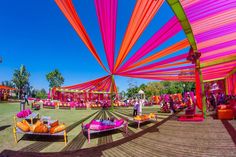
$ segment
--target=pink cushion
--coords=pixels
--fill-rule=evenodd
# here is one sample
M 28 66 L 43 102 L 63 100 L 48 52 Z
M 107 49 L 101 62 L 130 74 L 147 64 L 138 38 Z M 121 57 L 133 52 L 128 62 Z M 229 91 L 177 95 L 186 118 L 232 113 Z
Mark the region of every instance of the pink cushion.
M 110 125 L 102 125 L 102 127 L 101 125 L 99 129 L 101 130 L 105 130 L 114 128 L 116 126 Z
M 89 128 L 92 130 L 100 130 L 100 125 L 94 124 L 90 124 Z
M 32 113 L 30 109 L 25 109 L 27 110 L 20 111 L 19 114 L 18 112 L 16 116 L 19 118 L 24 118 L 31 114 Z
M 115 127 L 117 127 L 121 126 L 124 122 L 124 120 L 122 119 L 118 120 L 115 120 Z
M 74 107 L 75 106 L 75 102 L 71 102 L 69 103 L 71 107 Z
M 92 124 L 97 125 L 101 125 L 101 122 L 94 120 L 93 120 L 89 123 Z
M 85 125 L 86 130 L 87 129 L 89 128 L 89 129 L 98 131 L 101 130 L 105 130 L 110 129 L 121 126 L 124 122 L 124 120 L 122 119 L 118 120 L 113 121 L 115 122 L 115 125 L 106 125 L 102 124 L 102 122 L 94 120 L 93 120 L 88 124 Z

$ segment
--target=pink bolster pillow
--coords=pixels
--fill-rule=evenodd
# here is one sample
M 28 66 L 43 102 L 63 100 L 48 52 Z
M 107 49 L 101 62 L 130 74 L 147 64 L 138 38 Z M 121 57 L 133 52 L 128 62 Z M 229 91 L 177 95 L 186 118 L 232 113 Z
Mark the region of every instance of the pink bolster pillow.
M 100 125 L 94 124 L 90 124 L 89 128 L 92 130 L 100 130 Z
M 124 122 L 124 120 L 122 119 L 118 120 L 115 120 L 115 127 L 117 127 L 121 126 Z

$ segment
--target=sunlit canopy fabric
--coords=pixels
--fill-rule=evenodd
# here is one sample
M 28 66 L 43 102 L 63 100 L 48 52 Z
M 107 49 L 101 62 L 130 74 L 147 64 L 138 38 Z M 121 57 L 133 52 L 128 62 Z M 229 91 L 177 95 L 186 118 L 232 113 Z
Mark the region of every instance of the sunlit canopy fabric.
M 126 71 L 132 68 L 140 66 L 151 62 L 162 57 L 164 57 L 173 53 L 180 50 L 185 48 L 189 46 L 188 40 L 186 39 L 185 39 L 181 41 L 172 45 L 171 46 L 164 49 L 142 60 L 131 65 L 127 67 L 126 67 L 124 71 Z M 187 63 L 186 61 L 185 63 Z
M 118 70 L 117 69 L 122 63 L 126 57 L 133 46 L 152 19 L 158 10 L 161 6 L 164 1 L 164 0 L 151 1 L 149 0 L 137 0 L 135 7 L 128 26 L 126 30 L 126 32 L 124 36 L 116 62 L 114 71 Z
M 81 39 L 90 51 L 101 66 L 107 71 L 107 70 L 103 64 L 93 45 L 79 17 L 75 9 L 71 0 L 55 0 L 56 3 L 66 17 L 73 27 L 77 33 L 80 37 Z
M 200 58 L 201 64 L 211 61 L 213 62 L 218 59 L 225 58 L 227 55 L 229 58 L 236 57 L 236 23 L 236 1 L 234 0 L 221 1 L 209 0 L 204 0 L 190 1 L 180 0 L 181 3 L 184 9 L 192 28 L 195 39 L 197 44 L 198 50 L 202 54 Z M 231 71 L 235 66 L 235 61 L 227 62 L 227 69 L 225 69 L 225 62 L 219 63 L 215 65 L 212 64 L 214 68 L 203 68 L 203 75 L 204 79 L 213 79 L 225 77 L 227 73 Z M 212 69 L 218 69 L 212 76 Z
M 67 90 L 65 89 L 72 90 L 76 90 L 88 92 L 96 91 L 96 92 L 100 91 L 98 92 L 110 92 L 112 90 L 115 92 L 116 92 L 116 87 L 112 86 L 112 77 L 113 76 L 109 75 L 107 76 L 106 76 L 93 80 L 83 83 L 70 86 L 66 86 L 58 88 L 58 90 L 62 90 L 60 89 Z M 113 89 L 111 89 L 112 87 Z
M 104 47 L 108 64 L 110 70 L 113 74 L 114 66 L 114 62 L 115 46 L 116 30 L 116 26 L 117 8 L 117 4 L 118 4 L 117 0 L 95 0 L 95 5 L 100 27 L 100 31 L 102 35 L 102 39 L 104 44 Z
M 178 14 L 178 17 L 174 16 L 165 24 L 133 54 L 128 59 L 127 57 L 130 51 L 162 5 L 165 0 L 137 0 L 129 22 L 116 58 L 115 57 L 116 23 L 118 0 L 94 0 L 97 15 L 110 75 L 84 83 L 72 86 L 62 87 L 66 89 L 93 90 L 103 91 L 101 90 L 110 91 L 115 90 L 115 83 L 111 75 L 116 75 L 139 78 L 158 80 L 183 81 L 195 81 L 200 79 L 195 75 L 200 75 L 195 69 L 195 65 L 186 59 L 189 54 L 185 49 L 191 46 L 195 50 L 201 52 L 200 63 L 204 80 L 209 80 L 219 78 L 223 78 L 235 68 L 236 46 L 236 0 L 221 1 L 211 0 L 180 0 L 183 8 L 181 13 L 185 16 Z M 76 12 L 71 0 L 55 0 L 59 7 L 90 51 L 102 67 L 108 72 L 105 66 L 104 66 Z M 183 26 L 183 22 L 179 16 L 185 17 L 186 26 L 190 28 L 184 30 L 188 39 L 184 39 L 154 53 L 152 51 L 167 41 L 181 31 Z M 190 36 L 186 30 L 190 31 L 192 35 L 190 40 Z M 201 88 L 199 83 L 197 88 Z M 185 51 L 180 53 L 181 49 Z
M 137 61 L 146 55 L 155 48 L 159 46 L 167 40 L 178 33 L 182 28 L 177 18 L 175 16 L 172 18 L 160 29 L 142 46 L 120 69 L 118 69 L 118 72 L 123 70 L 129 67 L 129 66 Z

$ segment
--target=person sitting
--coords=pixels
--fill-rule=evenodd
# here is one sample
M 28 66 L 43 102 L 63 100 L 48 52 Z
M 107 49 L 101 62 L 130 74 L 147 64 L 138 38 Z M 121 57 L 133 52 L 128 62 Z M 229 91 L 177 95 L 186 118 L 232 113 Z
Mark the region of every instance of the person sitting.
M 186 101 L 187 109 L 185 111 L 185 115 L 188 116 L 192 116 L 190 117 L 194 116 L 195 112 L 195 107 L 192 100 L 188 94 L 187 99 L 187 103 Z
M 172 114 L 175 113 L 174 105 L 173 98 L 170 96 L 169 102 L 170 106 L 170 110 Z
M 109 118 L 106 120 L 101 119 L 101 124 L 104 125 L 115 125 L 114 119 L 115 120 L 113 117 L 110 119 Z
M 210 100 L 210 103 L 213 108 L 214 111 L 216 108 L 216 99 L 213 93 L 212 92 L 209 100 Z
M 164 103 L 161 109 L 162 110 L 160 111 L 165 113 L 170 112 L 168 105 L 166 101 L 164 101 Z

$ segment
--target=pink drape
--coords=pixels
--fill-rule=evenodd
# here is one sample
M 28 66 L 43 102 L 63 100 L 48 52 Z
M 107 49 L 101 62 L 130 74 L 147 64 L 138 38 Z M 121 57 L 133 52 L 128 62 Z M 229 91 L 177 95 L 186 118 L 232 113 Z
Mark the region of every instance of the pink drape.
M 107 71 L 106 67 L 103 64 L 98 54 L 89 37 L 89 36 L 86 31 L 78 15 L 72 2 L 72 0 L 55 0 L 56 3 L 63 13 L 70 23 L 77 33 L 78 35 L 84 43 L 95 58 L 105 71 Z
M 177 18 L 174 16 L 159 30 L 138 50 L 123 66 L 118 69 L 118 73 L 119 72 L 126 69 L 128 67 L 139 60 L 150 52 L 154 49 L 161 45 L 163 43 L 167 40 L 172 37 L 179 32 L 182 28 Z
M 188 53 L 184 54 L 174 57 L 170 58 L 169 58 L 165 60 L 158 62 L 154 63 L 144 66 L 138 67 L 140 68 L 133 69 L 127 72 L 132 72 L 143 71 L 152 69 L 153 67 L 161 65 L 170 63 L 173 62 L 171 63 L 182 60 L 187 58 L 188 54 Z M 127 73 L 126 71 L 125 73 Z
M 106 55 L 107 60 L 110 71 L 113 73 L 114 61 L 115 47 L 116 29 L 117 8 L 117 0 L 95 0 L 96 11 L 97 13 L 100 29 L 101 35 L 102 33 L 102 38 Z

